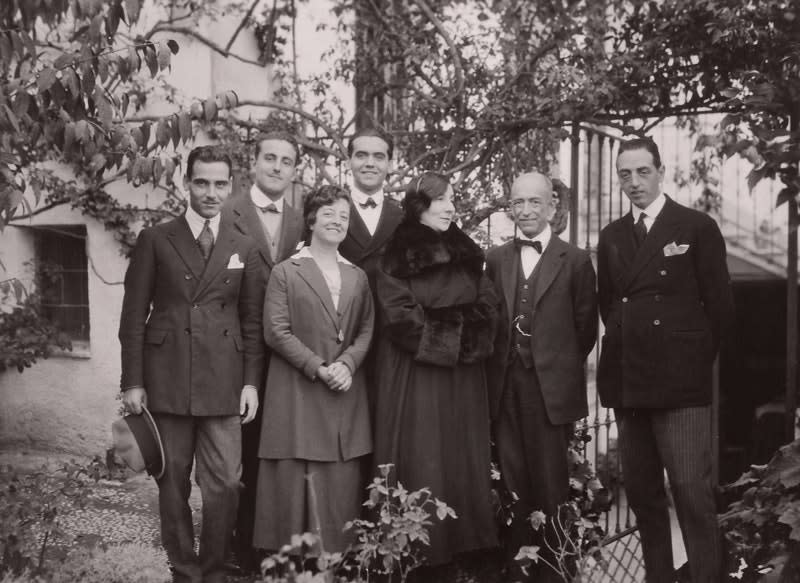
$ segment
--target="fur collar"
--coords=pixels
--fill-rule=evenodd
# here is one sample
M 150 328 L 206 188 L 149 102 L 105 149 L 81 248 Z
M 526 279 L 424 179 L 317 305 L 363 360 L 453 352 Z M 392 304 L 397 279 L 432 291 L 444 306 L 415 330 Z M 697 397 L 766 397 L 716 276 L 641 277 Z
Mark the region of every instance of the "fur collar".
M 412 277 L 437 266 L 448 264 L 461 267 L 479 277 L 483 270 L 484 254 L 481 248 L 455 225 L 451 224 L 447 231 L 440 233 L 416 221 L 402 220 L 385 248 L 383 260 L 383 269 L 390 275 L 401 278 Z

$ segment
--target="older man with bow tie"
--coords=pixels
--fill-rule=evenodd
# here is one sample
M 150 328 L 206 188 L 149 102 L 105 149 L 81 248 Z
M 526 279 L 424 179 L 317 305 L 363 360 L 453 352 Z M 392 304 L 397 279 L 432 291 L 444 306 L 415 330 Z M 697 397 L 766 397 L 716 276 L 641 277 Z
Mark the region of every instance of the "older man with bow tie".
M 502 474 L 507 486 L 519 497 L 514 509 L 515 519 L 505 542 L 512 580 L 525 578 L 514 568 L 512 560 L 521 545 L 537 544 L 545 549 L 541 536 L 548 536 L 547 532 L 534 533 L 527 518 L 536 509 L 551 517 L 568 496 L 568 465 L 567 450 L 574 422 L 588 414 L 584 362 L 595 342 L 597 327 L 595 272 L 588 253 L 562 240 L 552 232 L 550 224 L 555 212 L 552 181 L 541 173 L 528 173 L 518 177 L 511 186 L 509 205 L 518 235 L 513 240 L 487 253 L 487 273 L 501 299 L 501 313 L 495 350 L 487 371 L 494 436 Z M 560 580 L 540 562 L 529 575 L 531 581 Z

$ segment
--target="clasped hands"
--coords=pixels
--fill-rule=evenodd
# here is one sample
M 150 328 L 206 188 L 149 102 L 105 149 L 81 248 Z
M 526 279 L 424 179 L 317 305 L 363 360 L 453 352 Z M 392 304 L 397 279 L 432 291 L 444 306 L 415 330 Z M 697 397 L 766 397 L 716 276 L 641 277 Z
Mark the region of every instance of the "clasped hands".
M 342 362 L 337 361 L 329 365 L 321 365 L 317 371 L 317 377 L 327 384 L 330 389 L 337 392 L 346 392 L 352 386 L 352 374 L 349 368 Z

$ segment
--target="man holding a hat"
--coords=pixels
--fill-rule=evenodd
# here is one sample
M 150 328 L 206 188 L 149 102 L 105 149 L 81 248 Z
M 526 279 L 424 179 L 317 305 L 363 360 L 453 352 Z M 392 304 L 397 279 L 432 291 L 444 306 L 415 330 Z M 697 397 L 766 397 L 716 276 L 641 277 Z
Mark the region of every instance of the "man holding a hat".
M 184 184 L 189 194 L 189 205 L 183 217 L 141 231 L 126 274 L 119 335 L 122 349 L 122 388 L 124 405 L 134 416 L 146 412 L 146 431 L 126 423 L 140 448 L 145 466 L 158 482 L 162 541 L 171 564 L 175 582 L 224 583 L 224 563 L 238 504 L 241 469 L 241 424 L 251 422 L 259 407 L 256 386 L 262 375 L 264 354 L 261 347 L 263 290 L 257 252 L 241 226 L 233 221 L 221 221 L 220 210 L 231 189 L 231 159 L 213 146 L 195 147 L 188 156 Z M 203 503 L 199 556 L 195 553 L 192 518 L 188 500 L 191 488 L 190 475 L 194 461 Z

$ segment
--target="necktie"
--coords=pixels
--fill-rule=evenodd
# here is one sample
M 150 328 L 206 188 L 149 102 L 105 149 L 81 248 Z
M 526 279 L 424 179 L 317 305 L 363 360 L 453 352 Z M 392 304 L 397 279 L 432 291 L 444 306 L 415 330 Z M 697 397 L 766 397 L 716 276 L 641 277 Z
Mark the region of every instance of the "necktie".
M 274 203 L 270 203 L 263 207 L 258 207 L 261 212 L 264 213 L 275 213 L 279 214 L 280 211 L 279 211 L 277 207 Z
M 526 247 L 531 247 L 537 251 L 540 255 L 542 252 L 542 245 L 540 241 L 534 241 L 516 238 L 515 241 L 515 245 L 519 248 Z
M 377 204 L 373 198 L 369 197 L 368 197 L 366 201 L 363 203 L 359 203 L 360 208 L 364 209 L 371 208 L 376 208 Z
M 214 243 L 214 237 L 210 227 L 210 220 L 206 219 L 202 230 L 197 239 L 197 243 L 205 261 L 207 261 L 211 253 Z
M 634 233 L 637 245 L 637 247 L 641 247 L 644 242 L 648 232 L 644 221 L 647 215 L 642 212 L 639 216 L 638 220 L 634 226 Z

